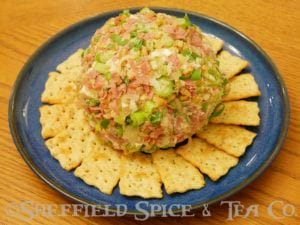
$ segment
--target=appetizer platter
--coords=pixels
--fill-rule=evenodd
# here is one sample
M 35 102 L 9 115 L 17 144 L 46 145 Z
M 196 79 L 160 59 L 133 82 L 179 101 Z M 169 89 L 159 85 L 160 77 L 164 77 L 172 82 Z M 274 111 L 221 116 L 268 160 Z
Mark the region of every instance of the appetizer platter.
M 75 200 L 91 204 L 110 204 L 113 212 L 116 199 L 129 205 L 129 213 L 137 213 L 134 208 L 136 202 L 145 199 L 156 204 L 171 204 L 175 202 L 185 202 L 196 208 L 204 204 L 214 202 L 223 198 L 243 187 L 257 176 L 271 161 L 279 149 L 285 134 L 288 121 L 288 102 L 282 81 L 274 66 L 267 57 L 256 45 L 236 31 L 220 22 L 195 14 L 169 10 L 153 10 L 145 8 L 138 10 L 125 10 L 100 16 L 100 25 L 96 17 L 91 19 L 80 25 L 73 27 L 75 36 L 71 42 L 71 31 L 61 36 L 61 45 L 48 50 L 47 60 L 53 59 L 50 64 L 43 62 L 33 67 L 37 75 L 48 71 L 38 83 L 38 92 L 23 102 L 22 109 L 24 120 L 23 141 L 20 141 L 20 132 L 16 133 L 16 118 L 12 114 L 21 112 L 11 107 L 11 127 L 14 139 L 22 155 L 37 174 L 53 187 Z M 34 113 L 28 116 L 29 104 L 34 104 Z M 11 106 L 15 105 L 17 89 L 11 99 Z M 80 32 L 80 26 L 88 28 L 89 33 Z M 28 152 L 29 147 L 34 141 L 37 145 Z M 64 42 L 68 50 L 62 52 Z M 33 121 L 34 126 L 28 126 L 28 121 Z M 50 58 L 54 55 L 60 54 L 60 58 Z M 277 106 L 274 102 L 280 102 L 283 107 Z M 274 128 L 271 133 L 267 130 L 270 126 Z M 273 86 L 264 86 L 271 81 Z M 269 139 L 264 139 L 263 134 L 268 135 Z M 47 67 L 39 68 L 44 63 Z

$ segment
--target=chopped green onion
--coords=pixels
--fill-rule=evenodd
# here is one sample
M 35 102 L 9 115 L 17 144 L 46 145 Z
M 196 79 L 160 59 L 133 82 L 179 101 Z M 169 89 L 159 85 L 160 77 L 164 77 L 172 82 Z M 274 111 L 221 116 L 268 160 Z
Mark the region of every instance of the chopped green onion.
M 142 9 L 141 8 L 140 13 L 145 14 L 154 13 L 152 10 L 147 7 L 146 7 Z
M 127 75 L 126 75 L 123 80 L 123 81 L 127 86 L 129 83 L 129 79 Z
M 151 148 L 147 147 L 149 148 L 145 148 L 144 144 L 142 147 L 141 145 L 140 151 L 141 151 L 147 154 L 150 154 L 156 151 L 158 148 L 156 145 L 151 146 Z
M 95 36 L 97 37 L 94 37 L 92 41 L 94 42 L 98 42 L 99 40 L 99 36 Z
M 200 80 L 201 78 L 201 70 L 200 69 L 196 69 L 192 72 L 191 76 L 191 80 Z
M 101 126 L 99 122 L 96 122 L 94 126 L 95 129 L 98 133 L 101 129 Z
M 199 55 L 197 53 L 193 52 L 191 54 L 191 58 L 195 60 L 198 56 L 199 58 Z
M 106 72 L 104 75 L 104 76 L 106 80 L 110 80 L 112 78 L 112 74 L 110 72 Z
M 108 72 L 109 68 L 110 67 L 105 64 L 98 62 L 96 62 L 94 66 L 94 69 L 98 72 L 104 74 Z
M 181 76 L 178 78 L 181 80 L 185 80 L 189 79 L 189 77 Z
M 82 53 L 81 55 L 83 58 L 86 54 L 90 53 L 90 48 L 86 48 Z
M 132 31 L 130 33 L 130 37 L 133 38 L 137 37 L 137 30 Z
M 136 127 L 141 125 L 147 120 L 147 116 L 145 112 L 139 111 L 135 111 L 137 112 L 133 112 L 130 116 L 131 121 L 132 119 L 132 125 Z
M 213 76 L 218 77 L 220 76 L 220 74 L 216 69 L 210 68 L 209 67 L 208 73 L 212 74 Z
M 120 36 L 116 34 L 112 34 L 111 37 L 112 41 L 122 46 L 126 45 L 128 42 L 128 40 L 122 39 L 121 36 Z
M 200 56 L 196 53 L 190 51 L 190 50 L 187 49 L 183 51 L 182 54 L 184 56 L 186 56 L 193 60 L 196 60 L 197 56 L 198 57 Z
M 134 40 L 131 44 L 131 48 L 132 48 L 136 51 L 140 50 L 145 43 L 146 42 L 142 39 L 138 39 Z
M 202 104 L 202 110 L 203 112 L 207 112 L 208 107 L 208 103 L 206 102 Z
M 189 26 L 193 26 L 193 25 L 189 18 L 187 14 L 186 13 L 183 19 L 185 19 L 182 21 L 184 21 L 182 25 L 181 23 L 181 27 L 186 28 L 191 27 Z
M 124 11 L 120 14 L 122 15 L 129 16 L 130 15 L 130 11 L 128 9 L 124 9 L 126 10 L 122 10 Z
M 174 90 L 174 82 L 172 80 L 164 79 L 166 78 L 161 78 L 161 79 L 153 81 L 153 85 L 155 93 L 161 97 L 165 97 L 164 98 L 168 97 L 173 94 Z
M 95 57 L 95 59 L 97 62 L 101 62 L 101 58 L 100 53 L 97 53 Z
M 144 111 L 147 115 L 151 114 L 153 110 L 155 107 L 155 103 L 152 101 L 146 101 L 145 105 L 144 106 Z
M 95 57 L 96 62 L 104 63 L 108 61 L 113 55 L 111 52 L 107 52 L 103 54 L 97 53 Z
M 219 103 L 221 104 L 218 104 L 215 108 L 213 113 L 212 113 L 210 118 L 216 117 L 220 115 L 224 110 L 225 106 L 223 103 Z
M 103 119 L 100 123 L 101 127 L 105 129 L 107 128 L 110 122 L 108 119 Z
M 150 118 L 150 122 L 153 124 L 159 124 L 161 122 L 163 115 L 163 113 L 158 111 L 156 112 L 151 114 Z
M 128 116 L 125 118 L 125 122 L 128 126 L 128 124 L 132 124 L 132 118 L 131 120 L 130 116 Z
M 101 102 L 97 99 L 91 98 L 87 98 L 86 100 L 86 104 L 91 107 L 98 106 L 100 103 Z
M 116 130 L 117 136 L 122 137 L 123 135 L 123 127 L 120 125 L 116 125 Z

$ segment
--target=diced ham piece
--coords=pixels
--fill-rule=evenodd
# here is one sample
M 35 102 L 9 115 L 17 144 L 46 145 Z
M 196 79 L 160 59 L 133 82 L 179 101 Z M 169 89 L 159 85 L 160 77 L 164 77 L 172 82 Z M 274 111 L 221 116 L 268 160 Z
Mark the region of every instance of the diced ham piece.
M 141 75 L 145 76 L 150 75 L 148 74 L 152 71 L 151 66 L 148 60 L 145 59 L 140 62 L 137 62 L 133 60 L 129 60 L 129 64 L 131 69 L 135 76 L 139 76 Z
M 190 29 L 189 31 L 190 41 L 191 44 L 198 47 L 202 47 L 203 45 L 202 39 L 201 38 L 198 32 L 194 29 Z
M 181 27 L 177 26 L 174 30 L 171 31 L 173 32 L 170 32 L 171 37 L 176 40 L 181 40 L 185 39 L 187 34 L 186 30 Z
M 175 54 L 173 54 L 169 56 L 169 61 L 171 62 L 173 71 L 178 71 L 176 70 L 180 69 L 180 62 L 178 56 Z
M 185 83 L 185 87 L 191 94 L 191 96 L 195 96 L 196 94 L 196 85 L 193 81 L 189 80 L 186 80 Z

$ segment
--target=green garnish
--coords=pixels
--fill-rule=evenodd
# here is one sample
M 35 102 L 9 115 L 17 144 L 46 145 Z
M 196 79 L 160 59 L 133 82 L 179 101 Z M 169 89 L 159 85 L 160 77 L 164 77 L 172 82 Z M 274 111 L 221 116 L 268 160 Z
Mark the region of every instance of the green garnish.
M 104 54 L 97 53 L 95 57 L 96 62 L 102 63 L 106 63 L 113 55 L 111 52 L 107 52 Z
M 93 38 L 92 42 L 98 42 L 99 40 L 99 36 L 97 36 Z
M 150 117 L 150 121 L 152 124 L 156 124 L 155 125 L 160 123 L 162 119 L 163 115 L 163 113 L 158 111 L 153 113 L 152 113 Z
M 122 137 L 123 135 L 123 127 L 120 125 L 116 125 L 116 130 L 117 136 Z
M 203 112 L 207 112 L 208 107 L 208 103 L 206 102 L 202 104 L 202 110 Z
M 103 119 L 100 123 L 101 127 L 105 129 L 107 128 L 110 122 L 108 119 Z
M 220 76 L 220 74 L 216 69 L 210 68 L 208 69 L 208 73 L 212 74 L 213 76 L 218 77 Z
M 126 10 L 122 10 L 124 11 L 120 14 L 122 15 L 129 16 L 130 15 L 130 11 L 128 9 L 124 9 Z
M 126 45 L 128 42 L 128 40 L 120 38 L 122 37 L 116 34 L 112 34 L 111 36 L 111 40 L 116 43 L 122 46 Z
M 192 72 L 191 76 L 191 80 L 195 80 L 193 81 L 197 80 L 200 80 L 201 78 L 201 70 L 200 69 L 196 69 Z
M 197 56 L 198 57 L 200 56 L 198 54 L 187 49 L 183 51 L 182 54 L 184 56 L 186 56 L 193 60 L 196 60 Z
M 134 49 L 136 51 L 140 50 L 145 43 L 146 42 L 142 39 L 137 39 L 132 42 L 130 47 Z
M 87 105 L 91 107 L 98 106 L 100 103 L 101 102 L 97 99 L 92 98 L 88 98 L 85 100 Z
M 109 66 L 106 65 L 106 64 L 98 62 L 95 62 L 94 68 L 95 70 L 103 75 L 104 75 L 104 76 L 106 80 L 110 80 L 112 76 L 112 75 L 109 70 Z
M 213 113 L 212 113 L 210 118 L 216 117 L 220 115 L 224 110 L 225 106 L 223 103 L 219 103 L 221 104 L 218 104 L 215 108 Z
M 129 79 L 127 75 L 126 75 L 123 80 L 123 81 L 127 86 L 129 83 Z
M 166 78 L 162 78 L 158 80 L 157 81 L 156 85 L 154 85 L 154 89 L 155 93 L 161 97 L 165 97 L 164 98 L 168 97 L 173 94 L 174 90 L 174 82 L 172 80 L 164 79 Z
M 155 107 L 155 103 L 152 101 L 146 101 L 145 105 L 144 106 L 144 112 L 148 115 L 150 115 Z
M 96 122 L 94 126 L 95 129 L 98 133 L 101 129 L 101 126 L 99 122 Z
M 140 111 L 136 111 L 136 112 L 131 113 L 130 118 L 132 121 L 132 125 L 136 127 L 141 125 L 147 120 L 147 116 L 145 112 Z
M 137 30 L 132 31 L 130 33 L 130 37 L 133 38 L 137 37 Z
M 108 72 L 109 70 L 109 66 L 106 65 L 106 64 L 98 62 L 95 62 L 94 69 L 98 72 L 104 74 Z
M 95 60 L 98 62 L 102 62 L 101 59 L 100 54 L 98 52 L 95 57 Z
M 110 80 L 112 78 L 112 74 L 110 72 L 106 72 L 104 75 L 104 76 L 106 80 Z
M 185 12 L 185 15 L 183 19 L 184 20 L 182 25 L 181 23 L 181 27 L 186 28 L 193 26 L 193 25 L 189 18 L 187 14 Z
M 82 52 L 81 57 L 83 57 L 87 54 L 90 53 L 90 48 L 87 48 Z
M 182 80 L 186 80 L 190 78 L 185 76 L 184 76 L 180 76 L 179 79 Z
M 132 123 L 132 118 L 131 120 L 130 116 L 127 116 L 125 119 L 126 126 L 127 125 Z

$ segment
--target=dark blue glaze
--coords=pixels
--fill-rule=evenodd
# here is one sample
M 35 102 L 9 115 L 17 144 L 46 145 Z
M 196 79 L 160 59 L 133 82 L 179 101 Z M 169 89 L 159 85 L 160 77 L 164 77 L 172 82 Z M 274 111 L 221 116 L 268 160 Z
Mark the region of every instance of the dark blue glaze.
M 33 170 L 37 174 L 48 184 L 73 200 L 85 203 L 102 204 L 111 204 L 114 211 L 114 204 L 121 203 L 127 204 L 130 214 L 135 212 L 135 204 L 143 199 L 136 197 L 126 197 L 121 195 L 116 187 L 111 196 L 103 194 L 74 176 L 72 172 L 68 172 L 62 169 L 58 162 L 50 155 L 41 136 L 41 129 L 38 110 L 41 105 L 40 97 L 49 72 L 55 70 L 57 64 L 64 60 L 69 55 L 79 48 L 88 47 L 89 40 L 95 31 L 99 27 L 109 18 L 117 15 L 121 11 L 115 11 L 96 16 L 80 22 L 59 33 L 38 49 L 23 68 L 18 77 L 10 100 L 9 117 L 11 132 L 17 147 L 24 159 Z M 245 71 L 253 74 L 263 95 L 257 99 L 260 109 L 261 125 L 254 129 L 258 134 L 253 143 L 241 158 L 239 164 L 217 182 L 213 182 L 206 177 L 206 186 L 200 190 L 196 190 L 181 194 L 168 195 L 164 193 L 163 199 L 146 200 L 150 203 L 172 205 L 170 204 L 189 204 L 196 208 L 200 207 L 205 203 L 213 203 L 227 197 L 244 187 L 257 177 L 270 163 L 280 148 L 286 134 L 289 120 L 289 104 L 286 91 L 282 80 L 277 70 L 269 58 L 261 49 L 245 36 L 226 24 L 206 16 L 189 12 L 190 20 L 201 28 L 204 32 L 213 34 L 225 41 L 225 49 L 246 59 L 252 65 Z M 178 10 L 156 8 L 156 12 L 163 12 L 181 17 L 186 12 Z

